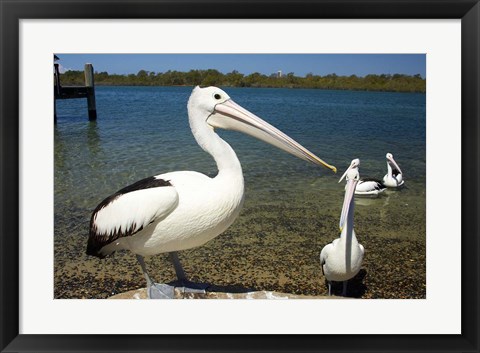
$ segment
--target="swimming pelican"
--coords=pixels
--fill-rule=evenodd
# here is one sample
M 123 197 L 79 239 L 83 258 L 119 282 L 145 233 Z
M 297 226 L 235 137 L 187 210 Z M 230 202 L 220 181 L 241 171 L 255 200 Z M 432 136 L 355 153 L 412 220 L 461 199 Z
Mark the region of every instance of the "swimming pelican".
M 361 179 L 359 180 L 355 189 L 355 195 L 364 196 L 376 196 L 384 191 L 386 188 L 380 180 L 366 178 L 368 179 Z M 359 159 L 353 159 L 349 168 L 357 167 L 360 163 Z M 347 184 L 344 189 L 347 190 Z
M 331 281 L 343 281 L 343 288 L 342 295 L 346 297 L 347 281 L 355 276 L 359 271 L 363 261 L 364 253 L 364 248 L 357 240 L 354 229 L 354 192 L 359 180 L 359 176 L 358 167 L 361 161 L 354 159 L 339 181 L 340 183 L 346 175 L 347 185 L 339 224 L 341 232 L 340 237 L 336 239 L 331 243 L 326 245 L 322 250 L 320 254 L 320 261 L 323 273 L 328 282 L 328 292 L 331 296 Z
M 374 179 L 360 179 L 355 190 L 355 195 L 364 196 L 376 196 L 386 190 L 386 188 L 380 180 Z
M 387 187 L 392 188 L 401 187 L 404 183 L 402 172 L 400 168 L 394 159 L 392 153 L 386 153 L 387 165 L 387 173 L 383 179 L 383 184 Z
M 91 217 L 87 254 L 102 258 L 118 250 L 127 249 L 135 253 L 147 282 L 147 290 L 149 298 L 174 298 L 174 287 L 155 283 L 147 272 L 143 257 L 168 252 L 174 265 L 177 277 L 181 284 L 190 285 L 195 292 L 194 284 L 187 280 L 177 256 L 177 251 L 200 246 L 224 232 L 232 224 L 239 214 L 244 200 L 244 182 L 241 165 L 233 149 L 215 132 L 215 128 L 240 131 L 271 144 L 299 158 L 328 168 L 336 172 L 336 168 L 328 164 L 295 141 L 274 127 L 235 103 L 223 90 L 213 87 L 202 88 L 196 87 L 189 98 L 188 105 L 189 124 L 195 139 L 201 148 L 212 156 L 217 164 L 218 174 L 214 178 L 192 171 L 180 171 L 157 175 L 139 181 L 118 191 L 101 202 L 95 209 Z

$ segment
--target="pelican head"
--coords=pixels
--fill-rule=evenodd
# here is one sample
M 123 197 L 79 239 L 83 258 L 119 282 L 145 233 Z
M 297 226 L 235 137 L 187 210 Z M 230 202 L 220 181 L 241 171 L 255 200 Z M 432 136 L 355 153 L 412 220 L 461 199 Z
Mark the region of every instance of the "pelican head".
M 348 215 L 352 202 L 356 186 L 360 178 L 359 172 L 358 168 L 360 164 L 360 159 L 354 159 L 346 171 L 342 176 L 339 181 L 340 183 L 346 176 L 347 183 L 343 205 L 339 224 L 340 230 L 342 230 L 347 219 Z
M 400 168 L 394 159 L 392 154 L 391 153 L 387 153 L 386 155 L 387 163 L 390 164 L 393 170 L 398 170 L 400 174 L 403 174 Z
M 199 119 L 203 119 L 206 124 L 213 129 L 217 128 L 242 132 L 268 143 L 301 159 L 323 166 L 336 172 L 336 168 L 321 159 L 294 140 L 282 132 L 247 110 L 235 103 L 226 92 L 216 87 L 211 87 L 201 88 L 197 86 L 192 93 L 188 104 L 189 112 L 193 109 L 201 110 L 199 114 L 195 114 L 195 118 Z
M 360 165 L 360 161 L 357 157 L 357 159 L 352 160 L 350 165 L 342 176 L 339 181 L 339 183 L 346 177 L 347 177 L 347 181 L 352 178 L 350 176 L 351 174 L 353 178 L 353 176 L 356 170 L 357 175 L 358 173 L 358 166 Z

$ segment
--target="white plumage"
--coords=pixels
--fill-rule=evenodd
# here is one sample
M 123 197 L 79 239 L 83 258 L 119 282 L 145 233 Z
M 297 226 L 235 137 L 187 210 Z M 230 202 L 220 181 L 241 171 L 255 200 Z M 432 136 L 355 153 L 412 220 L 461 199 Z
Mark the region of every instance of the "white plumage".
M 367 179 L 365 180 L 359 180 L 355 190 L 355 195 L 364 196 L 376 196 L 385 191 L 386 187 L 380 181 L 376 180 L 371 180 Z
M 153 222 L 162 219 L 174 210 L 178 203 L 178 193 L 174 187 L 155 187 L 157 188 L 145 189 L 126 193 L 113 200 L 108 206 L 101 209 L 96 213 L 94 220 L 98 234 L 107 234 L 111 232 L 125 233 L 129 230 L 135 233 L 144 228 Z
M 386 153 L 387 165 L 387 174 L 384 176 L 382 181 L 375 179 L 363 179 L 358 181 L 355 191 L 355 195 L 362 196 L 377 196 L 383 192 L 388 188 L 396 188 L 402 186 L 404 183 L 402 171 L 394 159 L 391 153 Z M 353 160 L 352 163 L 355 161 L 357 160 Z
M 396 188 L 404 185 L 403 174 L 400 168 L 394 159 L 392 153 L 386 153 L 387 165 L 387 173 L 383 179 L 383 184 L 387 187 L 392 188 Z
M 331 281 L 343 281 L 343 295 L 346 295 L 347 281 L 355 276 L 360 270 L 363 261 L 364 253 L 364 248 L 358 241 L 354 229 L 354 194 L 359 178 L 358 168 L 360 161 L 355 159 L 342 177 L 339 182 L 346 176 L 347 182 L 347 186 L 339 224 L 341 231 L 340 237 L 336 239 L 331 243 L 326 245 L 322 250 L 320 254 L 320 262 L 324 275 L 328 282 L 329 292 L 329 296 L 331 293 Z
M 233 149 L 213 131 L 218 128 L 241 131 L 273 145 L 295 156 L 336 171 L 335 167 L 329 165 L 285 134 L 233 102 L 225 92 L 215 87 L 202 88 L 196 87 L 191 94 L 188 104 L 189 123 L 193 134 L 199 146 L 215 159 L 219 172 L 214 178 L 192 171 L 171 172 L 144 179 L 121 190 L 101 202 L 92 214 L 87 254 L 100 257 L 104 257 L 117 250 L 128 249 L 136 254 L 146 278 L 150 297 L 161 298 L 172 296 L 172 290 L 166 290 L 164 285 L 155 284 L 146 271 L 143 256 L 169 252 L 172 256 L 177 274 L 182 283 L 193 284 L 186 280 L 175 252 L 202 245 L 222 233 L 232 224 L 239 214 L 244 200 L 244 183 L 241 165 Z
M 373 179 L 366 179 L 364 180 L 360 179 L 357 184 L 355 190 L 355 195 L 362 196 L 376 196 L 383 192 L 386 188 L 381 181 Z M 353 159 L 349 168 L 358 167 L 360 162 L 359 159 Z M 345 190 L 347 190 L 347 185 L 345 185 Z M 342 177 L 341 181 L 344 178 Z

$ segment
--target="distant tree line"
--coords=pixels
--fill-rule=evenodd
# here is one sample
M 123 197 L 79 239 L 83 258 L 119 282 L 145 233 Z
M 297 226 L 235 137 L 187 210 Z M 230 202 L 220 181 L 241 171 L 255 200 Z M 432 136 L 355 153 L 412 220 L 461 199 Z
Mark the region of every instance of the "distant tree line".
M 303 77 L 295 76 L 293 72 L 281 76 L 277 74 L 266 75 L 255 72 L 249 75 L 245 75 L 235 70 L 229 73 L 224 74 L 214 69 L 207 70 L 191 70 L 187 72 L 171 71 L 156 73 L 151 71 L 141 70 L 136 74 L 123 75 L 100 72 L 95 73 L 95 85 L 130 86 L 193 86 L 197 85 L 206 86 L 275 88 L 306 88 L 377 91 L 412 92 L 426 92 L 426 81 L 418 74 L 413 76 L 401 74 L 383 74 L 379 75 L 371 74 L 361 77 L 355 75 L 345 76 L 340 76 L 333 74 L 322 76 L 310 73 Z M 67 71 L 61 75 L 61 84 L 65 86 L 74 85 L 84 85 L 84 71 Z

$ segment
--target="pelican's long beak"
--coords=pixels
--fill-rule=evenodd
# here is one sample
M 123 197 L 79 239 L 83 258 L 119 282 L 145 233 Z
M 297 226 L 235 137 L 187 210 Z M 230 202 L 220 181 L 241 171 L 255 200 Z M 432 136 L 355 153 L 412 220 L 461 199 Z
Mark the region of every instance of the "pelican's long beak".
M 358 166 L 360 163 L 359 159 L 353 159 L 350 165 L 342 176 L 338 182 L 339 183 L 346 177 L 348 172 L 354 167 L 358 167 Z
M 209 116 L 207 120 L 208 124 L 215 128 L 219 128 L 237 131 L 245 133 L 285 151 L 299 158 L 330 169 L 336 173 L 336 168 L 321 159 L 294 140 L 282 132 L 255 115 L 240 106 L 230 99 L 216 105 L 214 113 Z
M 345 172 L 339 180 L 338 183 L 340 183 L 346 176 L 348 172 L 351 168 L 351 166 L 349 166 Z
M 389 162 L 402 174 L 403 174 L 400 168 L 396 162 L 393 158 L 392 156 L 392 158 L 388 158 Z
M 356 186 L 358 182 L 358 179 L 353 179 L 353 178 L 347 180 L 347 184 L 345 194 L 344 201 L 341 213 L 340 221 L 339 225 L 340 229 L 340 231 L 342 230 L 345 224 L 350 208 L 353 203 L 354 191 L 355 193 Z

